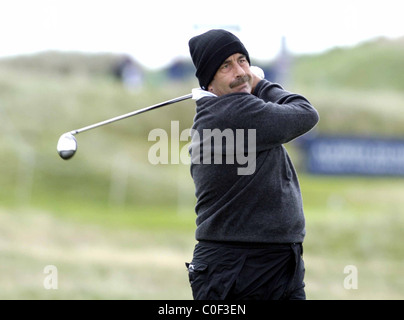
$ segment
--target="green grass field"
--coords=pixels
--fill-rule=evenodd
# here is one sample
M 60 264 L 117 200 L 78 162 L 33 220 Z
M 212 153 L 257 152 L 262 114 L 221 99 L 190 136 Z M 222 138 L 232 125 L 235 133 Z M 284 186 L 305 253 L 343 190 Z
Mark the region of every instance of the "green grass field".
M 62 211 L 17 207 L 0 209 L 0 259 L 2 263 L 0 267 L 0 298 L 5 299 L 192 299 L 183 262 L 191 260 L 194 243 L 194 215 L 192 207 L 130 207 L 117 209 L 77 204 L 65 207 Z M 313 177 L 302 175 L 301 180 L 306 207 L 307 233 L 304 249 L 306 269 L 306 287 L 308 299 L 404 299 L 404 255 L 402 226 L 404 222 L 403 205 L 404 181 L 395 179 L 370 179 Z M 45 290 L 43 283 L 45 279 L 44 268 L 48 265 L 55 265 L 58 271 L 58 290 Z M 344 289 L 344 267 L 354 265 L 358 271 L 358 289 Z
M 0 299 L 192 299 L 184 262 L 190 260 L 195 242 L 194 186 L 187 165 L 152 165 L 148 160 L 148 151 L 154 142 L 148 141 L 148 132 L 159 127 L 170 133 L 171 120 L 179 121 L 181 130 L 191 127 L 195 109 L 194 102 L 188 101 L 77 136 L 79 147 L 74 159 L 62 161 L 56 153 L 56 143 L 62 133 L 187 93 L 197 85 L 195 79 L 182 83 L 168 83 L 157 73 L 152 74 L 141 91 L 127 91 L 117 82 L 105 75 L 105 65 L 110 57 L 66 56 L 50 55 L 0 62 Z M 404 223 L 404 179 L 400 177 L 358 177 L 316 176 L 305 174 L 301 154 L 292 142 L 287 147 L 299 173 L 305 208 L 307 233 L 304 248 L 306 271 L 306 290 L 308 299 L 404 299 L 404 256 L 402 227 Z M 402 73 L 402 42 L 392 45 L 377 41 L 373 47 L 369 44 L 351 50 L 337 50 L 318 56 L 297 58 L 293 71 L 295 77 L 290 89 L 305 95 L 320 112 L 319 134 L 344 134 L 368 136 L 404 137 L 403 91 L 399 85 Z M 58 272 L 58 290 L 46 289 L 44 268 L 54 265 Z M 346 266 L 354 266 L 358 272 L 358 289 L 344 288 Z M 369 67 L 365 77 L 359 76 L 364 64 Z M 381 81 L 370 79 L 378 69 Z M 366 49 L 375 60 L 369 63 Z M 389 68 L 380 68 L 387 58 Z

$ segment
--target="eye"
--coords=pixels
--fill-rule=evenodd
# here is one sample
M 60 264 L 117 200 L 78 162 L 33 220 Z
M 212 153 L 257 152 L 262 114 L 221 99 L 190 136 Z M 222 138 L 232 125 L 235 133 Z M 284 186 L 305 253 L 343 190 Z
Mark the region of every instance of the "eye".
M 220 68 L 220 69 L 222 72 L 226 72 L 226 73 L 230 71 L 231 70 L 231 66 L 230 63 L 224 63 Z

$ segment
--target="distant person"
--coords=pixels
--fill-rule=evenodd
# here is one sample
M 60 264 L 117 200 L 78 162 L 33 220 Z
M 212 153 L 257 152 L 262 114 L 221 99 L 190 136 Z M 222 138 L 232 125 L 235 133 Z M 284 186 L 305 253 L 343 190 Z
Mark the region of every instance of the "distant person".
M 127 89 L 132 90 L 141 87 L 143 82 L 143 78 L 142 73 L 139 67 L 135 65 L 134 61 L 129 56 L 125 56 L 117 63 L 114 69 L 114 73 L 117 78 L 121 81 Z
M 218 129 L 222 132 L 229 129 L 236 135 L 237 130 L 255 130 L 254 166 L 251 171 L 240 175 L 240 163 L 217 163 L 213 162 L 195 161 L 195 143 L 201 143 L 198 139 L 191 148 L 191 173 L 195 184 L 196 204 L 196 244 L 192 262 L 187 264 L 194 299 L 255 299 L 259 300 L 276 299 L 305 299 L 303 249 L 302 245 L 305 235 L 305 221 L 301 194 L 297 174 L 285 148 L 284 144 L 309 131 L 316 125 L 319 119 L 317 111 L 303 96 L 286 91 L 279 85 L 262 79 L 251 71 L 249 53 L 236 36 L 224 30 L 211 30 L 189 40 L 190 52 L 201 89 L 200 96 L 197 101 L 193 129 L 202 137 L 204 131 Z M 226 158 L 225 150 L 221 157 Z

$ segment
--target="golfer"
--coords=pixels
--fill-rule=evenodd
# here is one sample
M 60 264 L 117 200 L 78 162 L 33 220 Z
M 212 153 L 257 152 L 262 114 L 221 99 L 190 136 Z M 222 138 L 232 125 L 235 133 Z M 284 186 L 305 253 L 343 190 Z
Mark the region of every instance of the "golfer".
M 194 299 L 216 300 L 233 299 L 254 299 L 258 300 L 279 299 L 305 299 L 303 251 L 302 245 L 305 235 L 305 222 L 300 187 L 295 169 L 283 145 L 310 130 L 317 124 L 320 117 L 309 101 L 300 95 L 288 92 L 279 85 L 260 78 L 251 71 L 249 53 L 236 36 L 224 30 L 211 30 L 189 40 L 190 51 L 202 93 L 197 101 L 193 129 L 201 137 L 206 130 L 225 132 L 241 132 L 245 134 L 244 144 L 254 144 L 254 148 L 245 148 L 245 152 L 253 153 L 255 162 L 251 170 L 240 174 L 240 168 L 243 164 L 236 161 L 226 161 L 229 152 L 241 151 L 223 146 L 223 162 L 206 161 L 206 152 L 198 152 L 205 157 L 197 162 L 191 146 L 191 174 L 195 184 L 197 224 L 196 235 L 197 243 L 194 250 L 192 262 L 186 263 Z M 247 139 L 247 132 L 254 132 L 253 139 Z M 217 148 L 213 145 L 211 153 L 217 153 Z M 212 159 L 217 159 L 217 155 L 212 155 Z

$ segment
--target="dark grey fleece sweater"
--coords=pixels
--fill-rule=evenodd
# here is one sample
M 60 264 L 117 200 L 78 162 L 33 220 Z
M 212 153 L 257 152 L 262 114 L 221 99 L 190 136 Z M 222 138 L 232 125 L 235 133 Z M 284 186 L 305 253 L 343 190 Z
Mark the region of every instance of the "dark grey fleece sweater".
M 318 113 L 304 97 L 286 91 L 280 86 L 263 79 L 257 86 L 253 94 L 237 93 L 216 97 L 205 97 L 197 101 L 197 105 L 193 128 L 198 134 L 198 139 L 193 141 L 191 152 L 193 159 L 191 163 L 191 174 L 195 184 L 197 223 L 196 240 L 266 243 L 284 243 L 303 242 L 305 234 L 305 222 L 300 188 L 296 172 L 286 150 L 282 145 L 307 132 L 315 126 L 319 119 Z M 210 165 L 205 161 L 195 161 L 195 146 L 199 144 L 202 150 L 202 145 L 204 129 L 218 129 L 222 132 L 227 129 L 243 131 L 247 145 L 247 131 L 255 128 L 254 173 L 241 175 L 238 170 L 241 165 L 236 162 L 226 161 L 226 153 L 236 148 L 225 148 L 225 139 L 223 139 L 223 159 L 222 164 L 212 160 Z

